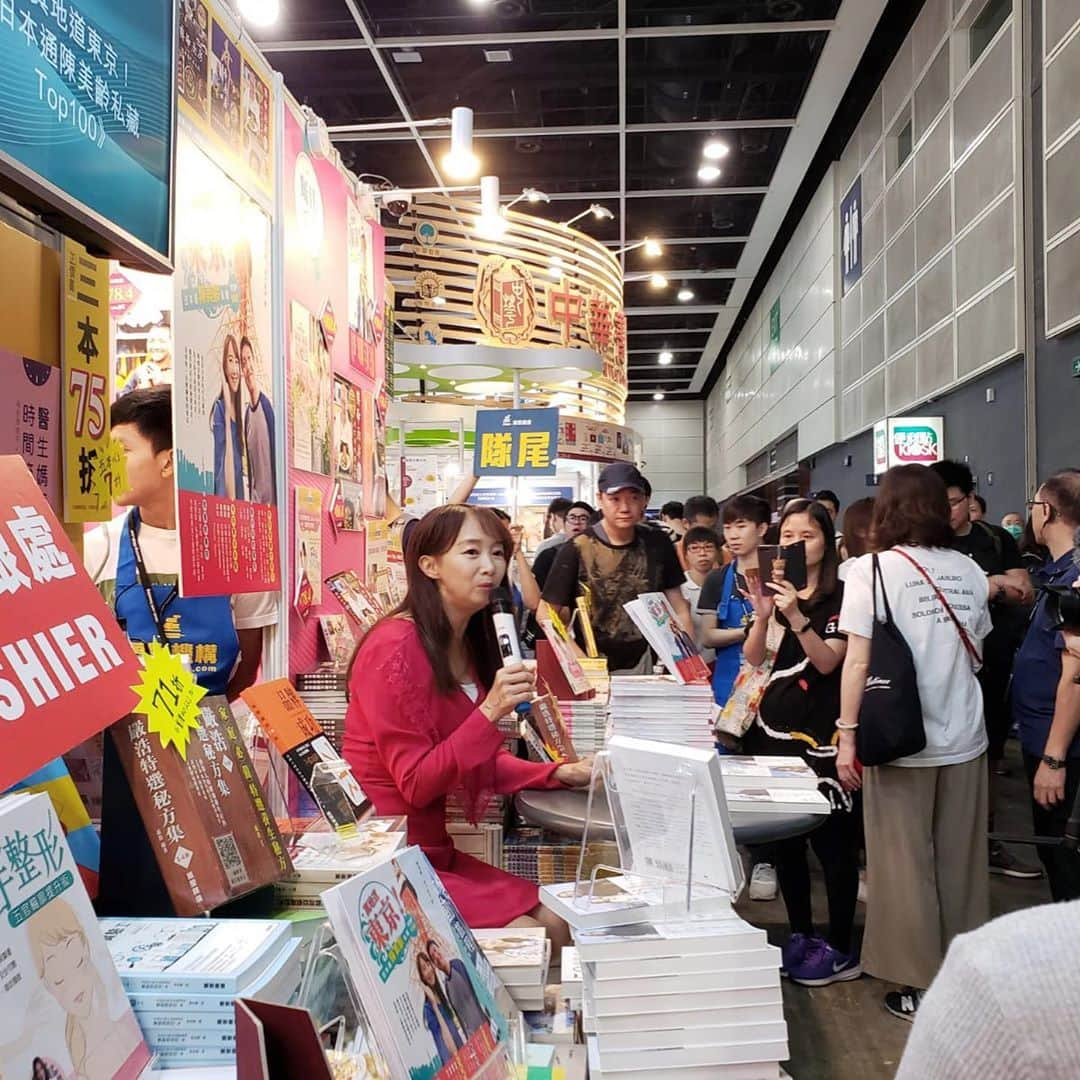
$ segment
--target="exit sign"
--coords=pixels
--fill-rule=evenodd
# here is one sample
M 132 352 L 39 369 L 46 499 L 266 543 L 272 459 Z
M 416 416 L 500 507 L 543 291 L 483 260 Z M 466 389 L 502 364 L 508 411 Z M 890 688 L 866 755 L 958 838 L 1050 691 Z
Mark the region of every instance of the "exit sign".
M 1080 357 L 1075 357 L 1072 362 L 1072 374 L 1074 378 L 1080 378 Z

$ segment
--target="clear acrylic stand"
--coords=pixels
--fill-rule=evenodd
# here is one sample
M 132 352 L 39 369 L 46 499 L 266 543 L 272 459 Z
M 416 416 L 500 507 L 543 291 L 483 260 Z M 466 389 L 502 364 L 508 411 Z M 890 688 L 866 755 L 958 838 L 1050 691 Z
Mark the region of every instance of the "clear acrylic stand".
M 680 765 L 675 774 L 685 777 L 688 805 L 685 859 L 676 858 L 657 865 L 657 861 L 645 858 L 648 868 L 636 863 L 633 847 L 608 751 L 599 751 L 595 756 L 588 792 L 585 817 L 573 895 L 574 902 L 585 897 L 591 904 L 599 873 L 627 876 L 659 889 L 661 903 L 665 906 L 678 904 L 676 919 L 696 916 L 695 901 L 708 901 L 712 912 L 715 899 L 732 899 L 729 891 L 713 883 L 694 879 L 694 852 L 699 800 L 698 781 L 692 770 Z M 594 827 L 594 817 L 597 794 L 601 787 L 605 790 L 619 855 L 620 866 L 594 865 L 586 882 L 583 877 L 590 828 Z M 664 921 L 673 921 L 669 915 Z

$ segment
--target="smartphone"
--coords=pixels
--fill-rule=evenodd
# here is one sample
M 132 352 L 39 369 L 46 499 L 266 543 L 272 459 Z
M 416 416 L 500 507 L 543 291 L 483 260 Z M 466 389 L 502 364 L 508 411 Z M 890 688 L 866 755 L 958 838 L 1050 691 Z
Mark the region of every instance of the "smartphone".
M 798 591 L 807 586 L 806 541 L 799 541 L 791 545 L 779 546 L 779 557 L 785 561 L 784 576 Z

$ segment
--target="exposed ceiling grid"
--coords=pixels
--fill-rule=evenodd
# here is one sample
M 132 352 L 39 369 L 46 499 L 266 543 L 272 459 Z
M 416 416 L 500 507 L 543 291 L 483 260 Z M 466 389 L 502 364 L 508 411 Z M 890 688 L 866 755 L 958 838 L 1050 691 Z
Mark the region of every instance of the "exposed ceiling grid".
M 421 125 L 461 104 L 474 108 L 476 148 L 486 173 L 500 175 L 504 202 L 529 185 L 547 193 L 552 200 L 528 210 L 560 222 L 598 202 L 616 214 L 615 222 L 586 218 L 577 226 L 610 247 L 622 249 L 651 235 L 665 244 L 663 256 L 649 261 L 640 249 L 626 253 L 630 397 L 699 395 L 759 269 L 868 42 L 887 0 L 489 0 L 284 0 L 282 24 L 256 34 L 293 94 L 324 117 L 347 165 L 358 174 L 377 174 L 404 188 L 444 184 L 437 164 L 447 145 L 448 130 Z M 712 134 L 730 145 L 716 182 L 698 181 L 702 147 Z M 654 290 L 645 280 L 652 269 L 667 275 L 668 287 Z M 375 121 L 403 124 L 395 131 L 356 130 Z M 682 304 L 676 298 L 684 283 L 695 296 Z M 657 363 L 662 349 L 675 354 L 671 365 Z M 490 49 L 509 53 L 489 61 Z

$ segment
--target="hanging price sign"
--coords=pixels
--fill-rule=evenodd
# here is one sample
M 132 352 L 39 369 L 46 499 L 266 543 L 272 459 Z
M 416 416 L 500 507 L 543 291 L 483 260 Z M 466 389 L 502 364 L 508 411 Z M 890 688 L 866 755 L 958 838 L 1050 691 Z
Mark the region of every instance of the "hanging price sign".
M 191 733 L 199 728 L 200 709 L 198 704 L 207 692 L 196 683 L 193 675 L 181 658 L 156 641 L 150 645 L 150 651 L 141 657 L 144 665 L 140 683 L 132 688 L 139 696 L 139 702 L 131 711 L 147 716 L 147 732 L 159 735 L 162 748 L 174 745 L 185 762 Z

